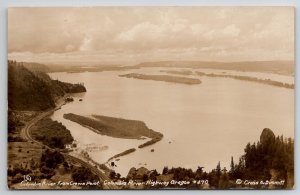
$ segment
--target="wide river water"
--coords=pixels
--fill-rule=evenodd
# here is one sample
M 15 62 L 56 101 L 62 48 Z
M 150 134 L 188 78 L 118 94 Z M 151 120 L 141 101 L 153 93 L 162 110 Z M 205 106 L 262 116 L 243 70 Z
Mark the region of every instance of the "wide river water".
M 294 90 L 257 83 L 226 78 L 197 77 L 203 82 L 197 85 L 188 85 L 119 77 L 118 75 L 133 72 L 157 73 L 163 69 L 155 68 L 148 69 L 124 71 L 68 73 L 64 72 L 49 74 L 52 78 L 71 83 L 83 82 L 87 89 L 86 93 L 76 95 L 74 102 L 67 104 L 53 114 L 52 118 L 64 124 L 70 131 L 77 143 L 77 155 L 82 151 L 86 151 L 94 161 L 101 163 L 106 162 L 108 158 L 127 149 L 135 147 L 138 151 L 119 158 L 114 169 L 122 175 L 126 176 L 130 168 L 143 166 L 149 169 L 157 169 L 160 173 L 164 166 L 173 167 L 180 166 L 195 169 L 199 166 L 203 166 L 207 170 L 212 170 L 220 160 L 222 166 L 228 167 L 232 155 L 237 162 L 248 142 L 252 143 L 258 141 L 263 128 L 271 128 L 276 135 L 283 135 L 287 137 L 294 137 Z M 84 127 L 63 118 L 63 113 L 73 113 L 85 116 L 95 114 L 144 121 L 148 127 L 162 133 L 164 137 L 160 142 L 142 149 L 136 147 L 146 140 L 122 139 L 99 135 Z M 294 77 L 287 77 L 287 81 L 292 81 Z M 212 71 L 203 69 L 201 71 L 210 73 Z M 274 74 L 270 74 L 270 78 L 275 78 Z M 249 73 L 252 77 L 254 73 Z M 281 80 L 282 76 L 277 76 Z M 79 101 L 80 97 L 84 101 Z M 154 148 L 154 152 L 149 151 Z

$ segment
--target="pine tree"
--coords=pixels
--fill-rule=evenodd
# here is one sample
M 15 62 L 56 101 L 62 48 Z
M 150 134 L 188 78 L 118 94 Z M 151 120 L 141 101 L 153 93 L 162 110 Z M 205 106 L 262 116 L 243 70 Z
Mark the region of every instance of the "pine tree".
M 216 170 L 217 174 L 221 174 L 221 171 L 220 160 L 217 165 Z
M 234 179 L 235 171 L 235 166 L 233 158 L 233 157 L 232 155 L 231 160 L 229 174 L 230 178 L 233 179 Z
M 216 169 L 216 180 L 219 181 L 220 181 L 221 175 L 222 175 L 220 161 L 219 161 L 217 166 Z
M 163 175 L 168 173 L 168 171 L 169 171 L 167 166 L 166 165 L 163 169 L 162 173 Z
M 229 176 L 228 176 L 226 167 L 224 167 L 222 171 L 222 174 L 219 181 L 219 188 L 225 189 L 229 187 Z

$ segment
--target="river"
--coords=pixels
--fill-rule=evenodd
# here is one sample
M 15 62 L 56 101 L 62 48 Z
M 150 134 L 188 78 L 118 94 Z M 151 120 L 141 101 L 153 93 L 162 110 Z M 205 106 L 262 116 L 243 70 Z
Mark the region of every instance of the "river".
M 157 169 L 160 173 L 164 167 L 180 166 L 195 169 L 199 166 L 203 166 L 207 170 L 212 170 L 220 160 L 222 167 L 228 167 L 232 155 L 237 163 L 239 156 L 243 154 L 246 143 L 258 141 L 263 128 L 271 128 L 276 135 L 283 135 L 287 137 L 294 137 L 294 90 L 252 82 L 225 78 L 197 77 L 203 82 L 198 85 L 187 85 L 119 77 L 117 75 L 133 72 L 159 73 L 159 71 L 167 68 L 150 68 L 141 70 L 121 71 L 93 72 L 70 73 L 62 72 L 49 74 L 54 79 L 74 83 L 83 82 L 87 89 L 86 93 L 76 95 L 74 102 L 67 104 L 53 114 L 52 118 L 64 124 L 70 131 L 77 143 L 77 155 L 82 151 L 87 151 L 92 159 L 100 163 L 106 162 L 109 157 L 133 147 L 138 148 L 135 152 L 119 158 L 114 169 L 122 175 L 126 176 L 130 168 L 143 166 L 149 169 Z M 87 115 L 96 114 L 144 121 L 148 127 L 163 133 L 164 137 L 160 142 L 142 149 L 136 147 L 146 140 L 122 139 L 99 135 L 84 127 L 63 118 L 63 113 L 73 113 L 81 115 Z M 200 71 L 211 73 L 211 70 L 204 69 Z M 287 81 L 293 81 L 293 77 L 287 77 Z M 260 78 L 268 73 L 258 74 Z M 256 73 L 248 73 L 254 77 Z M 278 79 L 284 79 L 279 74 Z M 277 77 L 272 74 L 269 78 Z M 79 101 L 80 97 L 84 101 Z M 154 148 L 154 152 L 149 151 Z M 242 75 L 247 74 L 243 71 Z

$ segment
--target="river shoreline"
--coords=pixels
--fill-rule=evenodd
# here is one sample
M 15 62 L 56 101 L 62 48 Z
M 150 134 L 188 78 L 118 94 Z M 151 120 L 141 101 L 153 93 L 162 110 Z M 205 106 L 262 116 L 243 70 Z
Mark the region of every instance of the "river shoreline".
M 144 122 L 135 120 L 130 120 L 112 117 L 103 116 L 97 115 L 92 115 L 92 117 L 87 117 L 69 113 L 63 115 L 64 118 L 80 125 L 98 134 L 116 138 L 125 139 L 139 139 L 137 140 L 145 139 L 145 137 L 150 138 L 150 140 L 148 140 L 144 143 L 140 144 L 137 148 L 143 148 L 154 144 L 159 141 L 163 138 L 163 134 L 160 133 L 148 128 Z M 119 153 L 114 155 L 108 158 L 107 162 L 108 162 L 115 158 L 129 154 L 136 151 L 136 148 L 131 148 Z

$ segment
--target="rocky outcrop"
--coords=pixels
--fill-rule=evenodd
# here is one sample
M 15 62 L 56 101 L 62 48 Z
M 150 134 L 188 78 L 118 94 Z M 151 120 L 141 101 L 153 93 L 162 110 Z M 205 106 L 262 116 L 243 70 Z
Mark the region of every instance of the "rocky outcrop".
M 270 128 L 267 128 L 263 129 L 263 130 L 260 137 L 260 143 L 264 145 L 271 143 L 275 141 L 275 135 L 272 130 L 268 129 Z
M 134 168 L 131 168 L 127 176 L 127 180 L 128 179 L 143 180 L 146 176 L 148 178 L 150 174 L 150 172 L 147 168 L 143 167 L 141 167 L 137 169 L 133 167 Z

